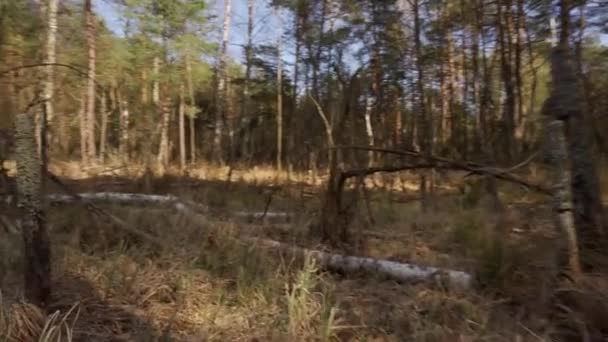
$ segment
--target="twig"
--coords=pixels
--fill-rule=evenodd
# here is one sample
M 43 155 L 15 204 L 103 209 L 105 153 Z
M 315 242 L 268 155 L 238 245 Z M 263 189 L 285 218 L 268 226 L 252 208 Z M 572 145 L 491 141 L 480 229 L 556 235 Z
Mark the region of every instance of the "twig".
M 273 195 L 280 189 L 278 188 L 274 188 L 268 195 L 268 196 L 263 213 L 261 219 L 263 221 L 264 221 L 270 207 L 273 197 Z

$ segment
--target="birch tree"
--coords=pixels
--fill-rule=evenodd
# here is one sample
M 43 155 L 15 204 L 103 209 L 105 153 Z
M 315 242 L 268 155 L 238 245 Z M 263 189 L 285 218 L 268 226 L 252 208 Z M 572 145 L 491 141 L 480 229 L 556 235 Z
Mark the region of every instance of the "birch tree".
M 220 164 L 224 164 L 223 149 L 222 151 L 223 146 L 222 142 L 223 138 L 223 127 L 226 113 L 228 92 L 227 91 L 227 61 L 228 59 L 227 50 L 230 34 L 232 11 L 232 0 L 224 0 L 224 16 L 222 28 L 222 37 L 218 59 L 216 76 L 217 80 L 217 96 L 216 103 L 215 124 L 213 142 L 213 152 L 214 160 Z
M 20 224 L 23 237 L 25 251 L 24 255 L 25 261 L 24 277 L 25 298 L 32 303 L 44 307 L 50 298 L 51 286 L 50 245 L 45 223 L 44 196 L 42 177 L 43 164 L 40 155 L 37 150 L 36 135 L 34 118 L 31 113 L 21 113 L 16 116 L 15 123 L 15 153 L 17 165 L 17 187 L 19 207 L 22 211 L 22 218 Z
M 47 122 L 52 123 L 54 119 L 53 97 L 54 93 L 54 70 L 55 66 L 50 65 L 56 63 L 56 48 L 57 20 L 58 0 L 48 0 L 47 7 L 47 19 L 45 53 L 45 63 L 48 64 L 45 68 L 45 78 L 43 88 L 43 95 L 45 100 L 44 105 L 45 106 L 44 110 Z M 47 141 L 54 145 L 55 139 L 53 133 L 53 129 L 55 126 L 51 124 L 49 129 L 47 126 Z
M 88 62 L 87 87 L 86 94 L 86 114 L 83 116 L 84 122 L 83 126 L 85 131 L 80 133 L 84 135 L 85 152 L 86 156 L 83 156 L 83 162 L 87 164 L 91 163 L 96 157 L 96 150 L 95 127 L 96 122 L 95 113 L 96 89 L 96 20 L 92 10 L 92 0 L 85 0 L 84 5 L 85 23 L 87 40 Z

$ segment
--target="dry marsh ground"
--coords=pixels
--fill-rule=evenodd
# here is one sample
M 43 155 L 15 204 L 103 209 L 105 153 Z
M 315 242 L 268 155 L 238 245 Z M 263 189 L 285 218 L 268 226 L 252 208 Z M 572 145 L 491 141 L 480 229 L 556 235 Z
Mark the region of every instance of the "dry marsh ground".
M 319 189 L 294 176 L 290 183 L 267 170 L 262 175 L 232 173 L 231 183 L 222 178 L 223 170 L 215 176 L 182 178 L 169 176 L 152 180 L 152 192 L 169 193 L 213 207 L 207 220 L 194 220 L 180 212 L 157 206 L 131 206 L 104 204 L 103 208 L 137 228 L 161 238 L 165 246 L 157 247 L 123 232 L 77 204 L 54 206 L 49 211 L 48 221 L 53 240 L 54 298 L 47 312 L 19 301 L 20 264 L 19 237 L 6 232 L 0 240 L 2 267 L 2 309 L 0 313 L 0 338 L 9 341 L 387 341 L 601 341 L 606 331 L 608 285 L 604 276 L 590 276 L 578 288 L 564 286 L 556 292 L 572 293 L 556 303 L 553 262 L 559 241 L 552 227 L 549 208 L 514 188 L 500 189 L 510 197 L 504 211 L 497 213 L 487 209 L 482 198 L 472 199 L 461 196 L 437 196 L 432 210 L 422 211 L 412 192 L 370 186 L 370 207 L 357 200 L 351 227 L 355 237 L 352 245 L 335 252 L 465 270 L 475 273 L 476 287 L 467 291 L 454 291 L 439 284 L 401 284 L 372 275 L 328 273 L 311 260 L 242 242 L 242 236 L 270 238 L 311 248 L 325 248 L 309 235 L 319 204 Z M 77 177 L 72 170 L 70 186 L 79 191 L 141 191 L 138 173 L 107 174 L 103 177 Z M 234 211 L 265 211 L 293 213 L 289 220 L 253 220 L 234 217 Z M 394 182 L 408 183 L 407 177 Z

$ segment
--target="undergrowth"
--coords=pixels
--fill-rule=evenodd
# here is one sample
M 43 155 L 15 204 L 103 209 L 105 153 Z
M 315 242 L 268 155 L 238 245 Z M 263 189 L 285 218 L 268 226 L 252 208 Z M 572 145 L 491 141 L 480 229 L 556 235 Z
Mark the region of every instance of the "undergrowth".
M 105 208 L 138 228 L 163 239 L 165 247 L 153 246 L 109 225 L 78 206 L 53 208 L 49 217 L 54 249 L 54 293 L 49 314 L 21 301 L 3 302 L 0 318 L 0 341 L 155 341 L 502 341 L 537 341 L 549 338 L 557 329 L 554 323 L 563 320 L 579 335 L 598 336 L 598 323 L 592 323 L 604 307 L 590 299 L 599 298 L 598 303 L 608 303 L 603 297 L 608 291 L 588 285 L 583 295 L 574 296 L 575 290 L 566 287 L 562 290 L 571 296 L 560 296 L 561 314 L 550 323 L 538 308 L 550 306 L 554 284 L 547 280 L 553 258 L 553 240 L 538 237 L 545 229 L 514 234 L 512 228 L 521 226 L 522 218 L 502 219 L 503 214 L 492 215 L 473 209 L 463 210 L 457 201 L 436 204 L 437 210 L 422 213 L 417 203 L 392 203 L 387 199 L 373 202 L 372 213 L 375 219 L 379 238 L 367 238 L 366 255 L 398 261 L 466 269 L 476 275 L 476 287 L 468 292 L 456 292 L 436 284 L 400 284 L 360 275 L 339 275 L 324 273 L 311 257 L 300 257 L 255 246 L 240 238 L 244 235 L 265 237 L 272 233 L 272 226 L 262 224 L 263 230 L 256 231 L 254 226 L 232 220 L 198 222 L 172 210 L 147 207 L 131 208 L 109 206 Z M 8 255 L 7 267 L 16 267 L 14 252 L 4 243 L 1 256 Z M 3 272 L 3 288 L 19 283 Z M 288 233 L 271 235 L 289 241 L 293 238 Z M 526 219 L 528 225 L 543 228 L 542 224 Z M 293 222 L 305 222 L 307 217 L 297 218 Z

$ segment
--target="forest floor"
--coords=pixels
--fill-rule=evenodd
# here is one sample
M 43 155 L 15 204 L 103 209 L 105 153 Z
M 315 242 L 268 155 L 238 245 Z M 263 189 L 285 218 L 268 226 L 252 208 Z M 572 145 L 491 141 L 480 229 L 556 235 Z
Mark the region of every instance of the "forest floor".
M 68 172 L 69 164 L 52 166 L 74 192 L 106 191 L 172 194 L 210 209 L 204 221 L 164 206 L 99 204 L 103 209 L 139 229 L 162 240 L 161 248 L 122 231 L 78 204 L 52 206 L 48 218 L 53 250 L 53 298 L 48 315 L 35 307 L 12 300 L 18 296 L 20 277 L 14 272 L 2 271 L 2 310 L 0 314 L 0 337 L 11 335 L 10 341 L 387 341 L 555 341 L 557 330 L 569 325 L 576 336 L 586 335 L 589 341 L 596 341 L 606 324 L 592 321 L 607 312 L 608 289 L 604 276 L 590 280 L 594 305 L 591 313 L 570 310 L 565 304 L 562 315 L 552 313 L 554 264 L 557 241 L 546 200 L 517 188 L 501 187 L 505 208 L 497 213 L 482 196 L 455 194 L 454 187 L 443 186 L 429 210 L 421 211 L 413 175 L 395 179 L 379 178 L 369 186 L 369 207 L 353 194 L 346 195 L 346 202 L 357 203 L 351 219 L 352 243 L 330 252 L 462 270 L 475 274 L 475 286 L 468 290 L 451 289 L 440 283 L 403 284 L 367 274 L 336 274 L 321 269 L 311 260 L 245 243 L 242 237 L 262 237 L 313 249 L 329 250 L 309 235 L 315 222 L 323 187 L 304 179 L 277 181 L 276 173 L 268 170 L 245 172 L 224 169 L 203 175 L 195 173 L 146 180 L 141 174 L 103 170 L 89 170 L 89 174 Z M 19 237 L 1 232 L 0 255 L 4 270 L 20 269 Z M 289 213 L 289 217 L 268 215 L 264 219 L 234 215 L 239 212 Z

